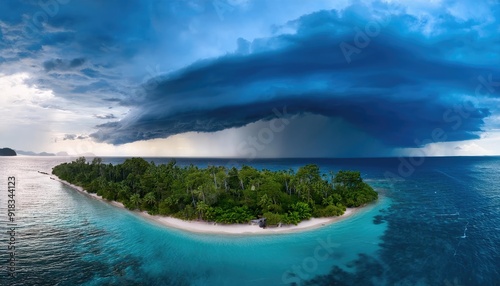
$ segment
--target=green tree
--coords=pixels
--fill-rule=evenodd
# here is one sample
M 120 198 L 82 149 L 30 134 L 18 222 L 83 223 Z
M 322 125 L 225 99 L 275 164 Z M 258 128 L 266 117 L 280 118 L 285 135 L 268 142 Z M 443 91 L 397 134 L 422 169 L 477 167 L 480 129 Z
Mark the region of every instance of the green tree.
M 258 204 L 261 208 L 263 213 L 264 212 L 268 212 L 272 204 L 272 203 L 271 199 L 266 195 L 268 194 L 263 194 L 260 198 Z
M 206 219 L 206 213 L 209 209 L 210 208 L 209 205 L 208 205 L 202 201 L 203 202 L 198 202 L 197 207 L 196 205 L 196 210 L 198 213 L 198 218 L 202 220 Z
M 130 198 L 129 200 L 131 205 L 133 208 L 134 209 L 138 209 L 141 204 L 142 201 L 139 195 L 140 194 L 133 194 Z
M 359 171 L 344 171 L 340 170 L 336 175 L 334 179 L 335 183 L 347 188 L 349 190 L 351 190 L 357 187 L 362 183 L 362 179 Z
M 154 214 L 158 213 L 185 219 L 200 219 L 226 223 L 242 223 L 265 214 L 272 225 L 281 221 L 286 224 L 296 224 L 313 216 L 331 216 L 343 214 L 346 207 L 357 207 L 378 199 L 378 193 L 362 180 L 360 173 L 355 171 L 340 171 L 335 174 L 330 172 L 330 179 L 326 173 L 322 175 L 317 165 L 307 165 L 300 167 L 296 173 L 292 170 L 282 171 L 259 170 L 249 166 L 244 166 L 240 169 L 211 166 L 205 169 L 192 165 L 184 167 L 177 166 L 175 161 L 158 165 L 140 158 L 127 159 L 122 164 L 112 165 L 105 165 L 100 158 L 95 158 L 89 164 L 83 156 L 70 163 L 63 163 L 53 168 L 53 174 L 66 181 L 81 186 L 90 192 L 95 192 L 106 199 L 121 201 L 129 209 L 144 209 Z
M 269 212 L 267 212 L 262 215 L 266 218 L 266 224 L 269 226 L 276 226 L 283 222 L 283 215 L 282 215 L 275 213 Z
M 300 220 L 307 220 L 311 218 L 312 216 L 312 211 L 309 205 L 309 204 L 302 202 L 297 202 L 292 208 L 294 212 L 296 212 L 298 215 Z
M 144 196 L 143 200 L 147 205 L 151 206 L 155 206 L 157 201 L 154 193 L 153 192 L 149 192 Z

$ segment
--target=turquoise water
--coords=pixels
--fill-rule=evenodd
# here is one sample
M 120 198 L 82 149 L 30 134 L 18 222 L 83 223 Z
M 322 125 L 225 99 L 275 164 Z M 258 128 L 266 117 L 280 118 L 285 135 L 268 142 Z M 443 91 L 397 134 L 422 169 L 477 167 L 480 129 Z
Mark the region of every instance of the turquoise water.
M 499 245 L 500 184 L 499 159 L 464 158 L 457 162 L 429 158 L 412 176 L 391 186 L 386 183 L 384 172 L 398 168 L 397 159 L 313 160 L 325 171 L 342 169 L 359 169 L 370 183 L 384 192 L 379 202 L 364 209 L 349 219 L 315 230 L 300 233 L 259 236 L 235 236 L 194 234 L 157 225 L 136 215 L 79 193 L 36 171 L 50 172 L 51 168 L 68 158 L 17 157 L 13 158 L 0 158 L 0 184 L 5 187 L 8 176 L 15 175 L 18 182 L 16 193 L 17 247 L 17 278 L 6 278 L 7 251 L 0 252 L 0 285 L 271 285 L 375 285 L 498 285 L 500 264 Z M 279 169 L 295 168 L 312 160 L 260 160 L 251 162 L 257 168 Z M 7 192 L 3 191 L 0 195 L 0 248 L 5 249 L 7 244 L 6 207 Z M 178 159 L 178 164 L 228 164 L 225 160 Z M 124 158 L 105 158 L 105 162 L 119 163 Z M 160 163 L 167 159 L 150 159 Z

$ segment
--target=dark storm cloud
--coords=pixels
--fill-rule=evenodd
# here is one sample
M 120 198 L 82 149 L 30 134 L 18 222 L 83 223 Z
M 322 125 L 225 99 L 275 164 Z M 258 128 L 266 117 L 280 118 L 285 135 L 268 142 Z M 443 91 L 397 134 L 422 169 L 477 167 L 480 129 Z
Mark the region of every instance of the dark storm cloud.
M 75 140 L 77 136 L 76 134 L 65 134 L 63 140 Z
M 44 69 L 48 72 L 53 71 L 65 71 L 69 70 L 74 69 L 81 66 L 87 61 L 83 58 L 76 58 L 71 60 L 55 59 L 44 62 L 43 65 Z
M 102 119 L 116 119 L 116 116 L 115 115 L 110 113 L 111 114 L 98 115 L 94 115 L 95 118 Z
M 64 142 L 66 140 L 80 140 L 88 138 L 88 136 L 84 135 L 69 134 L 65 134 L 63 138 Z
M 220 39 L 211 34 L 228 28 L 230 16 L 223 23 L 217 16 L 210 1 L 200 4 L 204 9 L 187 9 L 185 1 L 154 0 L 64 1 L 53 0 L 62 3 L 54 15 L 47 15 L 41 26 L 33 25 L 33 17 L 39 13 L 48 13 L 39 5 L 44 1 L 3 1 L 0 5 L 0 63 L 3 74 L 18 63 L 10 72 L 29 72 L 32 77 L 26 82 L 42 89 L 50 89 L 56 97 L 62 97 L 75 106 L 126 106 L 132 110 L 123 120 L 99 125 L 96 133 L 91 136 L 96 140 L 117 144 L 163 137 L 190 131 L 213 132 L 275 117 L 274 107 L 282 113 L 285 105 L 289 116 L 315 114 L 337 119 L 389 146 L 398 147 L 414 146 L 416 138 L 429 138 L 436 128 L 441 128 L 446 132 L 441 141 L 476 139 L 484 128 L 484 118 L 499 111 L 492 105 L 487 105 L 482 98 L 497 98 L 499 94 L 500 71 L 498 67 L 498 5 L 488 5 L 493 17 L 477 19 L 452 16 L 446 9 L 433 16 L 415 17 L 376 0 L 370 7 L 358 3 L 340 11 L 320 11 L 279 26 L 270 27 L 276 35 L 269 38 L 245 39 L 243 34 L 235 36 L 235 52 L 218 58 L 195 61 L 194 57 L 206 59 L 204 49 L 220 51 L 209 38 Z M 167 65 L 160 70 L 171 70 L 167 63 L 185 67 L 158 77 L 155 67 L 149 81 L 145 80 L 146 68 L 151 63 Z M 240 21 L 243 28 L 261 14 L 256 9 Z M 373 7 L 382 11 L 393 11 L 392 17 L 374 11 Z M 386 20 L 376 22 L 378 16 Z M 195 62 L 185 68 L 186 62 Z M 466 103 L 472 97 L 474 104 Z M 478 85 L 483 87 L 476 93 Z
M 120 74 L 121 70 L 116 67 L 129 64 L 129 60 L 147 47 L 154 46 L 158 38 L 151 24 L 150 12 L 153 4 L 141 0 L 119 1 L 115 0 L 105 1 L 71 1 L 53 0 L 49 1 L 0 1 L 0 28 L 2 36 L 0 42 L 0 55 L 3 73 L 19 73 L 18 63 L 24 59 L 28 59 L 29 66 L 22 62 L 23 72 L 29 72 L 33 75 L 29 80 L 29 84 L 33 84 L 40 88 L 52 90 L 56 96 L 66 98 L 76 105 L 92 105 L 100 103 L 100 97 L 115 97 L 131 89 L 129 79 Z M 105 82 L 92 87 L 92 79 L 98 79 Z M 132 77 L 138 75 L 126 75 Z
M 276 116 L 272 110 L 287 107 L 288 116 L 299 114 L 316 114 L 341 119 L 363 132 L 391 147 L 411 147 L 424 145 L 414 142 L 419 138 L 429 138 L 437 127 L 445 133 L 438 141 L 454 141 L 478 138 L 485 120 L 492 112 L 481 104 L 481 96 L 477 94 L 478 77 L 494 73 L 500 76 L 500 69 L 484 56 L 487 52 L 493 53 L 500 48 L 494 32 L 480 36 L 473 28 L 481 23 L 459 21 L 452 17 L 445 17 L 436 29 L 450 29 L 450 33 L 439 33 L 430 37 L 414 31 L 420 20 L 407 15 L 393 16 L 391 20 L 377 21 L 363 14 L 363 6 L 352 6 L 340 15 L 335 11 L 323 11 L 305 16 L 289 24 L 298 32 L 265 39 L 257 39 L 250 43 L 238 39 L 238 52 L 215 59 L 201 61 L 164 77 L 153 79 L 157 84 L 140 99 L 132 112 L 123 120 L 98 126 L 99 131 L 91 135 L 95 140 L 117 144 L 165 137 L 189 131 L 210 132 L 241 126 L 260 120 L 269 120 Z M 475 104 L 468 102 L 467 96 L 475 97 Z M 476 47 L 482 47 L 479 53 Z

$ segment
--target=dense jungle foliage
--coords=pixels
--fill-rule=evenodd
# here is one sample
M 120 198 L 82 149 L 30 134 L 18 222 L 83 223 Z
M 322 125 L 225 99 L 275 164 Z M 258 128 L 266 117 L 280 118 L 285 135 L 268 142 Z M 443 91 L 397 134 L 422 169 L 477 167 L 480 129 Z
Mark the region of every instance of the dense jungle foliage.
M 199 219 L 221 223 L 245 223 L 260 217 L 266 217 L 267 225 L 290 224 L 297 224 L 312 217 L 326 217 L 342 215 L 347 207 L 357 207 L 378 199 L 378 193 L 361 179 L 360 171 L 340 171 L 336 173 L 321 174 L 318 165 L 306 165 L 296 170 L 280 171 L 258 170 L 250 166 L 244 166 L 240 169 L 217 166 L 202 168 L 192 165 L 185 167 L 178 167 L 174 159 L 167 164 L 157 165 L 153 162 L 149 163 L 141 158 L 131 158 L 118 165 L 103 164 L 101 158 L 95 158 L 89 163 L 83 156 L 70 163 L 63 163 L 53 168 L 53 174 L 66 181 L 82 187 L 92 193 L 96 193 L 106 199 L 121 202 L 128 208 L 148 211 L 151 214 L 167 215 L 187 220 Z

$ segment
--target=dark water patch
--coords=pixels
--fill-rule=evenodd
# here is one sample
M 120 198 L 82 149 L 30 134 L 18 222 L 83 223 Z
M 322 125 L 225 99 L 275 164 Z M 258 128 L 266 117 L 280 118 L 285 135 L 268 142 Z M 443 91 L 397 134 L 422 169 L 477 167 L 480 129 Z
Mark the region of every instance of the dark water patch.
M 347 265 L 355 270 L 355 272 L 347 272 L 337 266 L 327 275 L 319 276 L 309 281 L 307 285 L 463 285 L 500 285 L 500 258 L 499 253 L 500 239 L 498 229 L 500 214 L 498 209 L 488 207 L 492 199 L 477 190 L 483 188 L 494 188 L 500 185 L 498 181 L 485 177 L 480 180 L 456 174 L 457 170 L 449 171 L 445 174 L 431 170 L 423 170 L 412 179 L 395 184 L 395 191 L 389 193 L 393 203 L 386 213 L 374 217 L 374 224 L 388 222 L 388 228 L 383 237 L 379 259 L 363 256 Z
M 23 177 L 24 188 L 18 189 L 26 211 L 20 212 L 18 280 L 13 281 L 0 276 L 0 285 L 67 285 L 260 285 L 284 285 L 280 278 L 295 265 L 302 265 L 305 258 L 313 257 L 319 238 L 326 239 L 330 234 L 341 246 L 326 258 L 303 285 L 380 285 L 419 286 L 436 285 L 451 286 L 500 285 L 500 226 L 500 160 L 488 158 L 427 158 L 412 176 L 388 189 L 384 176 L 385 171 L 397 172 L 398 159 L 318 160 L 322 170 L 358 169 L 391 200 L 390 206 L 377 212 L 372 212 L 365 221 L 357 218 L 315 231 L 283 236 L 259 238 L 192 235 L 153 226 L 123 211 L 86 197 L 30 170 L 34 168 L 46 170 L 59 163 L 50 158 L 35 163 L 19 161 L 19 174 L 35 174 Z M 311 163 L 311 159 L 287 160 L 255 160 L 255 167 L 285 169 Z M 203 160 L 183 159 L 183 164 L 227 163 L 227 160 Z M 6 252 L 0 252 L 0 260 L 7 259 Z M 377 229 L 384 234 L 369 237 Z M 0 270 L 5 271 L 5 266 L 0 264 Z M 48 166 L 36 167 L 42 162 Z M 1 213 L 6 210 L 0 205 Z

